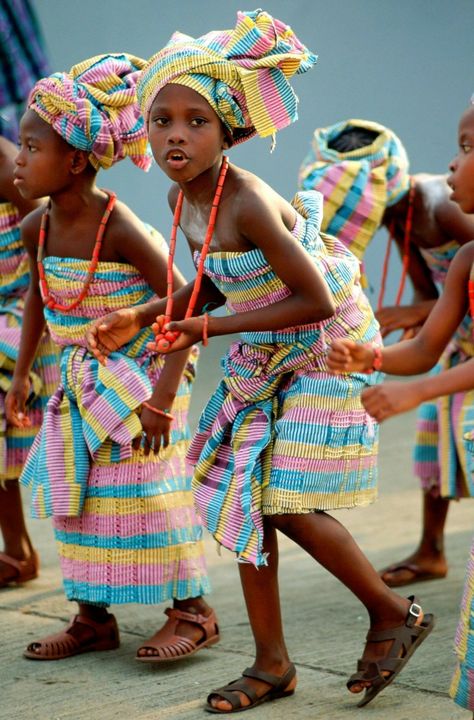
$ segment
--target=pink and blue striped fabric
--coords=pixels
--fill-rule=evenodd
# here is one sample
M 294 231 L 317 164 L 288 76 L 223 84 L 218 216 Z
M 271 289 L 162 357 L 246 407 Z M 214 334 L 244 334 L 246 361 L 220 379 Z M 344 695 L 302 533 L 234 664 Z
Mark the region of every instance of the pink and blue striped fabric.
M 158 455 L 145 456 L 143 447 L 135 451 L 130 443 L 141 431 L 139 412 L 142 401 L 149 398 L 163 366 L 163 358 L 146 352 L 145 343 L 154 336 L 149 328 L 144 330 L 119 352 L 113 353 L 104 369 L 85 349 L 85 334 L 92 321 L 109 311 L 145 302 L 154 294 L 133 266 L 121 263 L 99 262 L 90 290 L 83 303 L 69 313 L 54 309 L 45 311 L 51 333 L 62 347 L 61 383 L 47 406 L 43 427 L 30 453 L 21 480 L 32 487 L 33 513 L 40 517 L 52 514 L 67 599 L 106 605 L 113 603 L 157 603 L 173 598 L 182 599 L 201 595 L 209 591 L 202 539 L 202 527 L 194 508 L 191 490 L 191 469 L 185 458 L 190 436 L 187 419 L 194 370 L 195 354 L 183 376 L 173 408 L 174 419 L 170 446 Z M 88 270 L 88 261 L 47 256 L 44 265 L 50 292 L 56 300 L 67 303 L 78 294 Z
M 10 387 L 20 345 L 21 327 L 24 309 L 24 296 L 29 284 L 29 271 L 28 260 L 21 241 L 20 232 L 20 216 L 15 206 L 10 203 L 0 203 L 0 483 L 10 479 L 18 479 L 30 448 L 41 424 L 44 409 L 50 396 L 55 389 L 59 380 L 59 351 L 46 332 L 41 340 L 30 376 L 30 386 L 31 392 L 28 405 L 28 416 L 32 426 L 25 428 L 15 428 L 6 423 L 4 402 L 6 393 Z
M 288 81 L 294 74 L 307 72 L 316 62 L 318 58 L 300 42 L 290 27 L 262 10 L 238 12 L 236 25 L 232 30 L 214 31 L 196 39 L 178 32 L 173 35 L 167 45 L 149 60 L 137 83 L 137 96 L 147 123 L 151 106 L 158 92 L 169 82 L 186 85 L 205 97 L 231 134 L 235 143 L 244 141 L 256 134 L 266 137 L 297 120 L 297 97 Z
M 319 235 L 322 201 L 319 192 L 299 193 L 294 201 L 295 217 L 294 235 L 313 258 L 328 284 L 336 304 L 336 313 L 327 321 L 278 331 L 245 333 L 240 341 L 233 343 L 223 361 L 224 377 L 202 414 L 188 457 L 195 466 L 193 485 L 196 503 L 205 525 L 221 544 L 237 553 L 240 560 L 260 565 L 266 562 L 263 516 L 278 513 L 303 513 L 365 504 L 374 500 L 377 492 L 376 463 L 378 440 L 377 427 L 361 405 L 360 392 L 367 385 L 378 381 L 378 375 L 333 375 L 326 366 L 327 343 L 337 337 L 351 337 L 361 342 L 380 341 L 377 322 L 360 287 L 358 260 L 333 237 Z M 258 248 L 245 253 L 210 252 L 205 261 L 205 272 L 227 298 L 228 309 L 232 312 L 263 308 L 288 296 L 290 291 L 275 274 Z

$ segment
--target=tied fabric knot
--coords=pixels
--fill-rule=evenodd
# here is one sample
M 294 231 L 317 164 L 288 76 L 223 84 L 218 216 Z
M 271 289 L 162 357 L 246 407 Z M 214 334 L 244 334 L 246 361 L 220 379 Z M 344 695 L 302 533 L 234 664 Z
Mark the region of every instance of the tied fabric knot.
M 271 446 L 278 402 L 277 397 L 278 389 L 289 374 L 310 365 L 311 361 L 303 344 L 255 346 L 238 341 L 233 343 L 223 361 L 224 377 L 201 417 L 198 429 L 191 443 L 188 458 L 195 467 L 193 486 L 195 501 L 204 523 L 219 543 L 236 552 L 242 561 L 248 561 L 257 566 L 266 564 L 267 560 L 263 548 L 262 490 L 269 484 L 271 467 Z M 231 483 L 223 481 L 223 469 L 231 471 Z
M 207 100 L 231 135 L 233 143 L 243 142 L 258 133 L 261 137 L 273 136 L 277 131 L 297 120 L 297 97 L 288 81 L 295 74 L 304 73 L 316 63 L 317 57 L 304 46 L 289 27 L 262 10 L 250 12 L 238 12 L 236 26 L 231 30 L 213 31 L 196 39 L 178 32 L 174 33 L 167 45 L 150 59 L 138 82 L 137 94 L 145 119 L 148 124 L 151 105 L 161 89 L 168 83 L 182 84 L 196 91 Z
M 300 168 L 298 181 L 299 187 L 305 190 L 319 190 L 325 198 L 322 230 L 338 238 L 361 260 L 366 249 L 381 222 L 386 208 L 396 203 L 409 191 L 409 162 L 404 146 L 396 134 L 384 126 L 374 122 L 352 118 L 327 127 L 317 128 L 314 132 L 310 150 Z M 351 128 L 367 130 L 375 134 L 373 142 L 355 150 L 340 152 L 331 147 L 332 141 Z
M 58 72 L 38 81 L 31 91 L 27 106 L 34 111 L 46 122 L 67 142 L 74 147 L 89 153 L 89 160 L 95 169 L 107 169 L 120 160 L 126 157 L 143 170 L 148 170 L 151 165 L 151 155 L 149 151 L 145 123 L 137 104 L 136 93 L 136 83 L 139 72 L 146 65 L 143 59 L 127 54 L 97 55 L 74 66 L 67 72 Z
M 150 381 L 145 371 L 146 363 L 140 364 L 137 360 L 115 352 L 111 354 L 104 368 L 84 347 L 66 346 L 61 357 L 61 383 L 49 402 L 41 430 L 36 438 L 21 477 L 22 484 L 32 486 L 32 517 L 43 518 L 51 516 L 76 516 L 81 515 L 91 463 L 108 438 L 116 445 L 116 451 L 112 453 L 112 461 L 119 462 L 132 456 L 132 440 L 142 431 L 137 411 L 143 401 L 149 398 L 152 390 Z

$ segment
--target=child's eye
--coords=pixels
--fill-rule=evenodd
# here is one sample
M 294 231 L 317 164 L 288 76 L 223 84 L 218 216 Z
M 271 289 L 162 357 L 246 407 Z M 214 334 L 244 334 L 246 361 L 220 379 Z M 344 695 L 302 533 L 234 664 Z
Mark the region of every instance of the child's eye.
M 207 123 L 207 120 L 203 118 L 199 117 L 195 118 L 193 118 L 191 122 L 191 125 L 195 127 L 200 127 Z
M 461 151 L 466 154 L 468 153 L 472 150 L 472 146 L 470 144 L 466 143 L 462 143 L 460 146 Z
M 27 147 L 28 151 L 31 152 L 36 152 L 37 148 L 33 145 L 29 143 L 28 142 Z
M 152 118 L 152 122 L 156 125 L 163 127 L 167 125 L 168 121 L 168 119 L 164 117 L 155 117 L 157 118 Z

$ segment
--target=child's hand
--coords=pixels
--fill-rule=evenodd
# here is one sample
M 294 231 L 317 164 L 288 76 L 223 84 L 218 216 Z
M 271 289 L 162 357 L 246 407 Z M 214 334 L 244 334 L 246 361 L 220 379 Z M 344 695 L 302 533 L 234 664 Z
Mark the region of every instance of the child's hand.
M 172 321 L 163 326 L 162 316 L 157 316 L 157 322 L 151 327 L 159 338 L 158 342 L 153 342 L 148 344 L 148 349 L 157 352 L 164 354 L 186 349 L 203 340 L 204 320 L 203 316 L 195 317 L 180 321 Z M 163 335 L 164 340 L 168 339 L 169 345 L 167 348 L 161 341 Z M 166 337 L 169 332 L 169 339 Z M 175 339 L 171 336 L 174 335 Z
M 334 372 L 344 373 L 351 372 L 367 372 L 371 370 L 374 357 L 374 351 L 371 345 L 358 344 L 352 340 L 347 339 L 337 339 L 332 342 L 327 359 L 327 363 L 330 370 Z
M 361 395 L 362 402 L 367 412 L 379 422 L 399 413 L 405 412 L 419 405 L 422 401 L 422 397 L 418 387 L 417 381 L 404 383 L 391 381 L 375 386 L 364 389 Z
M 101 364 L 105 365 L 107 358 L 111 352 L 115 351 L 131 340 L 141 329 L 138 320 L 136 312 L 133 308 L 123 308 L 95 321 L 86 334 L 86 338 L 88 349 L 97 359 Z
M 414 336 L 428 316 L 433 304 L 430 302 L 424 302 L 414 305 L 400 307 L 398 306 L 385 307 L 376 312 L 376 317 L 381 327 L 381 335 L 384 337 L 397 330 L 404 330 L 403 339 L 408 339 Z
M 19 428 L 26 428 L 31 426 L 31 422 L 26 413 L 26 403 L 30 389 L 29 379 L 19 380 L 14 379 L 10 389 L 7 393 L 5 400 L 5 411 L 7 422 L 14 427 Z
M 144 453 L 147 457 L 152 450 L 157 455 L 161 448 L 165 448 L 169 446 L 172 420 L 171 419 L 153 412 L 145 407 L 142 407 L 140 418 L 143 429 L 141 436 L 135 439 L 132 446 L 137 450 L 142 442 L 144 443 Z

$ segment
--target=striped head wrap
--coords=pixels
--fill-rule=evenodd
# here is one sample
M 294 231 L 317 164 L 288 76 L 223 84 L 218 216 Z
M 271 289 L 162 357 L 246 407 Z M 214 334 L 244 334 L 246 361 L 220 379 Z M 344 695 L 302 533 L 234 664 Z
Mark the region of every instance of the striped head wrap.
M 381 222 L 386 208 L 394 204 L 405 195 L 409 188 L 408 159 L 403 145 L 398 137 L 389 129 L 377 123 L 363 120 L 347 120 L 328 127 L 315 129 L 310 152 L 304 160 L 299 172 L 299 188 L 306 190 L 318 190 L 323 194 L 325 201 L 322 231 L 336 235 L 360 260 Z M 350 128 L 361 128 L 376 134 L 374 141 L 360 148 L 346 152 L 339 152 L 328 145 L 344 131 Z
M 289 77 L 308 71 L 318 59 L 297 38 L 290 27 L 261 10 L 238 12 L 235 28 L 230 30 L 214 31 L 196 39 L 176 32 L 165 47 L 150 59 L 138 82 L 137 91 L 139 102 L 147 123 L 151 106 L 158 92 L 168 83 L 176 83 L 192 88 L 204 97 L 219 117 L 235 143 L 245 141 L 257 133 L 262 137 L 274 135 L 276 131 L 297 120 L 297 97 L 289 83 Z
M 30 94 L 27 106 L 33 110 L 72 146 L 89 153 L 89 160 L 95 169 L 108 168 L 121 159 L 128 157 L 140 168 L 148 170 L 151 164 L 151 156 L 148 150 L 146 127 L 138 106 L 136 95 L 136 82 L 139 72 L 145 65 L 145 60 L 126 54 L 97 55 L 72 67 L 69 72 L 59 72 L 37 81 Z

